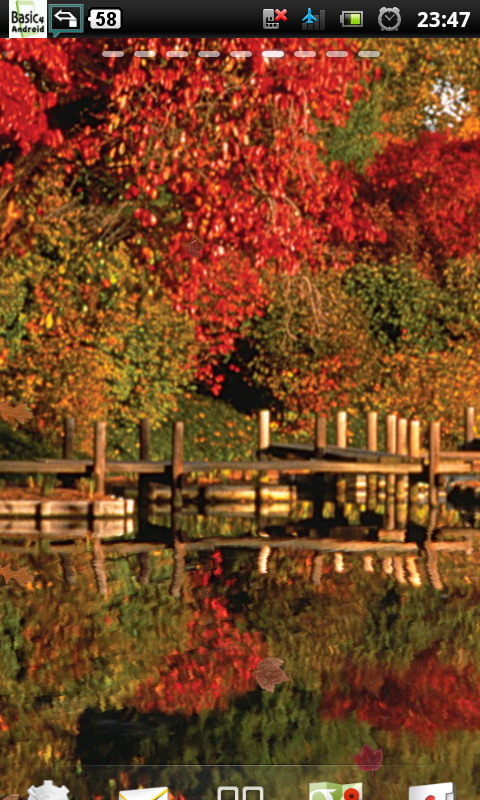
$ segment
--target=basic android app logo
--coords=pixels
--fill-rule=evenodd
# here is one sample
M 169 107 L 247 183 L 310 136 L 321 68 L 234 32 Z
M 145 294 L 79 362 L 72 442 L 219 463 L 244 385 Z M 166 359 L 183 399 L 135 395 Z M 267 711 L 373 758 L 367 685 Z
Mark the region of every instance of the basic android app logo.
M 45 38 L 47 34 L 46 29 L 47 7 L 47 0 L 9 0 L 9 38 Z

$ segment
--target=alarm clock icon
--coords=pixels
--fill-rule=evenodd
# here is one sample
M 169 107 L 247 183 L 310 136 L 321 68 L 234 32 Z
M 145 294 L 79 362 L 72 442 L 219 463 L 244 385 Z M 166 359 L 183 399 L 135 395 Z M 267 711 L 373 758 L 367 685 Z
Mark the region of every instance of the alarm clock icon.
M 379 12 L 378 20 L 381 30 L 384 31 L 390 32 L 398 30 L 401 23 L 401 16 L 398 7 L 382 7 Z

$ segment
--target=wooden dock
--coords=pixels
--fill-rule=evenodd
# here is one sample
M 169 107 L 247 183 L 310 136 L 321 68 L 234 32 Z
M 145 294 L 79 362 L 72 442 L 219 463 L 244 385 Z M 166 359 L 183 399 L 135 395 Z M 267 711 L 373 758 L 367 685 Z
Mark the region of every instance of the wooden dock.
M 106 477 L 117 475 L 137 475 L 139 490 L 139 511 L 145 504 L 151 482 L 156 480 L 171 487 L 170 501 L 173 512 L 181 511 L 184 504 L 184 491 L 193 476 L 220 473 L 248 475 L 253 484 L 260 482 L 267 476 L 281 482 L 285 476 L 308 476 L 314 493 L 321 493 L 322 482 L 329 478 L 337 482 L 338 497 L 342 500 L 345 476 L 363 476 L 366 482 L 367 507 L 375 508 L 378 476 L 386 476 L 386 496 L 394 500 L 408 498 L 409 486 L 421 481 L 428 484 L 429 505 L 433 510 L 439 505 L 439 490 L 446 476 L 472 476 L 480 472 L 480 449 L 475 451 L 475 410 L 471 407 L 465 410 L 465 438 L 458 450 L 441 450 L 441 422 L 430 422 L 427 448 L 421 446 L 419 420 L 408 420 L 389 413 L 385 421 L 385 451 L 378 448 L 378 412 L 368 412 L 366 420 L 366 448 L 348 446 L 347 413 L 340 410 L 336 416 L 336 443 L 327 443 L 327 420 L 316 414 L 313 441 L 309 443 L 270 443 L 270 414 L 268 410 L 260 410 L 258 418 L 257 458 L 251 460 L 233 461 L 185 461 L 184 456 L 184 422 L 173 422 L 172 437 L 172 454 L 170 460 L 154 461 L 150 459 L 150 423 L 145 419 L 140 422 L 140 459 L 136 461 L 112 461 L 107 459 L 107 422 L 97 422 L 94 427 L 93 459 L 75 459 L 73 455 L 75 422 L 71 417 L 65 421 L 63 459 L 37 459 L 26 461 L 0 460 L 0 474 L 52 474 L 60 476 L 90 477 L 98 494 L 104 494 Z

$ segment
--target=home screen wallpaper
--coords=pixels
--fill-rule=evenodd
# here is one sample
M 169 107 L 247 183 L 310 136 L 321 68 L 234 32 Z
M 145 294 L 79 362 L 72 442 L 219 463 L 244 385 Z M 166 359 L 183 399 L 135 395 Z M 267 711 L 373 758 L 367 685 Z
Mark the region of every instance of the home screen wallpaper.
M 46 780 L 68 787 L 70 800 L 117 800 L 120 791 L 165 786 L 174 800 L 214 800 L 219 786 L 262 787 L 266 798 L 407 800 L 409 786 L 455 783 L 458 800 L 480 797 L 479 441 L 476 436 L 480 365 L 480 59 L 477 39 L 57 39 L 0 40 L 0 764 L 3 793 L 25 795 Z

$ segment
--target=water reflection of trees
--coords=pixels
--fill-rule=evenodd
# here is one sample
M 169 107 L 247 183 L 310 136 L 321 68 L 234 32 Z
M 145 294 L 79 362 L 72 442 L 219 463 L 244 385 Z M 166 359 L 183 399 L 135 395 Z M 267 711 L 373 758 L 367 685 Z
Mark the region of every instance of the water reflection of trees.
M 472 531 L 467 540 L 427 542 L 423 549 L 404 549 L 405 542 L 362 542 L 371 548 L 352 550 L 353 541 L 329 540 L 329 549 L 321 550 L 322 540 L 298 540 L 277 544 L 274 537 L 256 540 L 255 547 L 240 547 L 234 540 L 220 548 L 201 542 L 177 542 L 173 549 L 154 542 L 81 540 L 24 546 L 12 536 L 4 546 L 14 567 L 26 566 L 38 574 L 33 591 L 2 585 L 0 664 L 2 685 L 0 748 L 4 765 L 85 761 L 95 763 L 130 763 L 134 760 L 193 763 L 279 763 L 349 763 L 364 741 L 390 748 L 393 763 L 407 763 L 407 740 L 401 737 L 408 717 L 421 754 L 429 763 L 442 746 L 452 764 L 465 731 L 480 728 L 476 703 L 478 650 L 478 553 Z M 271 695 L 258 689 L 250 671 L 266 654 L 282 657 L 291 680 Z M 408 712 L 402 707 L 402 697 L 407 698 Z

